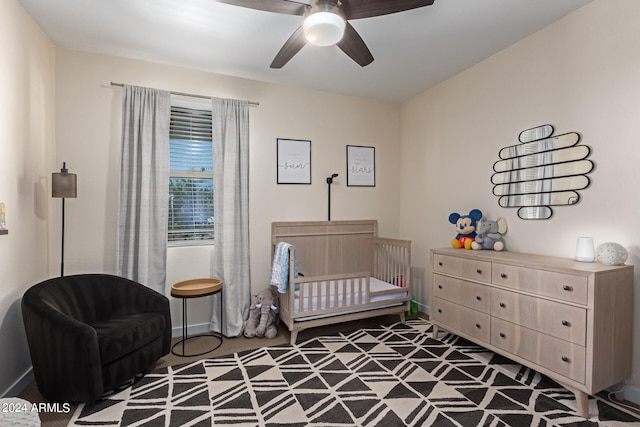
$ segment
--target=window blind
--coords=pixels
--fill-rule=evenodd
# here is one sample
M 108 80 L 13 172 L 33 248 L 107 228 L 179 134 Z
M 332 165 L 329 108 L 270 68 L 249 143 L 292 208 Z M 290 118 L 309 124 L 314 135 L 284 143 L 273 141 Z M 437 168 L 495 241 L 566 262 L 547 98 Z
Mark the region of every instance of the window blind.
M 172 242 L 212 240 L 214 236 L 213 217 L 213 160 L 211 111 L 176 106 L 172 106 L 170 124 L 170 175 L 169 198 L 169 223 L 168 240 Z

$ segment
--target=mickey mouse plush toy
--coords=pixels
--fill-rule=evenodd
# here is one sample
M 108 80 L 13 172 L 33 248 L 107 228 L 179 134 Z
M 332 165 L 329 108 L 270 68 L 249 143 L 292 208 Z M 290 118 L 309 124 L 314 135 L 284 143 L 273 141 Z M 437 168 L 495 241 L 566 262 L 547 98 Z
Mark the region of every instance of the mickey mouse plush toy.
M 461 215 L 455 212 L 449 215 L 449 222 L 454 224 L 458 233 L 454 239 L 450 242 L 452 247 L 458 249 L 460 248 L 471 249 L 471 246 L 475 239 L 476 235 L 476 227 L 477 223 L 483 216 L 482 212 L 478 209 L 473 209 L 466 215 Z

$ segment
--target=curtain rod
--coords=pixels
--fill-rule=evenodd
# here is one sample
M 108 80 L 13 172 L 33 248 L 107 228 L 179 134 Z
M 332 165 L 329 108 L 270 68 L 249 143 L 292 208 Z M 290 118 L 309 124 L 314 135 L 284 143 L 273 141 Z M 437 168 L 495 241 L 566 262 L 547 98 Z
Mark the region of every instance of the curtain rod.
M 191 97 L 196 98 L 209 99 L 213 98 L 210 96 L 200 95 L 181 92 L 170 91 L 171 94 L 176 95 Z M 252 106 L 256 106 L 256 107 L 260 105 L 260 103 L 255 101 L 248 101 L 248 104 Z M 123 83 L 119 83 L 111 82 L 111 86 L 115 86 L 122 87 L 125 85 Z

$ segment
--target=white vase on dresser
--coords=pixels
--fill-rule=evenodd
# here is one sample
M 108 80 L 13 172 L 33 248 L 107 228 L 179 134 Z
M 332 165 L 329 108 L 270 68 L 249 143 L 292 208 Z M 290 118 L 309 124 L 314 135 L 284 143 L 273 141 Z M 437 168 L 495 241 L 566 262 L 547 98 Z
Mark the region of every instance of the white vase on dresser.
M 434 338 L 443 329 L 465 338 L 544 374 L 566 387 L 575 394 L 579 413 L 588 418 L 588 396 L 620 383 L 631 374 L 633 301 L 633 266 L 618 266 L 578 262 L 573 259 L 508 252 L 480 251 L 446 248 L 431 250 L 430 320 L 434 326 Z

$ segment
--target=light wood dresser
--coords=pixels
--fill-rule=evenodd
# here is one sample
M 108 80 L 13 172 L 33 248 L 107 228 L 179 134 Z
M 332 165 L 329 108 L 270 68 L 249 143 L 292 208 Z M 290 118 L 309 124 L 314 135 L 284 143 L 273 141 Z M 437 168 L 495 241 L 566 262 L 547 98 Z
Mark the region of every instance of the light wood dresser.
M 436 339 L 440 328 L 465 338 L 548 376 L 575 393 L 579 413 L 588 418 L 588 396 L 620 383 L 631 374 L 633 298 L 633 266 L 608 266 L 598 263 L 582 263 L 571 259 L 507 252 L 445 248 L 431 250 L 431 266 L 430 321 L 434 324 L 433 334 Z

